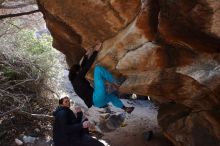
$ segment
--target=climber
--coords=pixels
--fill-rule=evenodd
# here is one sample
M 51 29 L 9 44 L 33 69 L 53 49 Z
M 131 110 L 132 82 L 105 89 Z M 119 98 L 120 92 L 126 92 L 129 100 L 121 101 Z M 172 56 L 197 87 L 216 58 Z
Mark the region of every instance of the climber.
M 85 103 L 88 107 L 89 108 L 94 104 L 96 107 L 103 108 L 107 107 L 108 102 L 112 102 L 114 106 L 121 108 L 125 111 L 125 112 L 130 113 L 134 110 L 134 107 L 128 107 L 124 106 L 120 99 L 114 94 L 112 93 L 107 93 L 106 88 L 105 81 L 107 81 L 117 86 L 119 86 L 117 82 L 108 70 L 103 67 L 99 65 L 95 65 L 94 78 L 94 85 L 95 90 L 90 84 L 89 81 L 87 81 L 85 77 L 87 73 L 94 61 L 96 57 L 98 52 L 101 48 L 102 44 L 100 43 L 94 47 L 95 52 L 90 53 L 92 52 L 87 52 L 82 61 L 81 65 L 76 64 L 71 67 L 69 74 L 69 78 L 76 93 L 80 98 L 84 100 Z
M 84 56 L 82 61 L 81 65 L 77 64 L 75 64 L 70 68 L 69 75 L 69 80 L 70 80 L 75 92 L 85 103 L 88 107 L 89 108 L 93 105 L 92 98 L 93 92 L 93 88 L 90 84 L 88 80 L 85 78 L 86 74 L 92 65 L 96 57 L 98 52 L 100 49 L 102 45 L 102 43 L 97 43 L 99 44 L 95 45 L 93 53 L 91 50 L 93 49 L 88 50 Z

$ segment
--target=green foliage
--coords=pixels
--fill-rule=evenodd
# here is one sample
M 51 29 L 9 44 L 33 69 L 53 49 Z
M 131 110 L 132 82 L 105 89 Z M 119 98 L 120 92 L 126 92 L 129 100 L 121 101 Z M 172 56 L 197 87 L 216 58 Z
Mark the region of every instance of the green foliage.
M 0 117 L 1 124 L 0 125 L 0 131 L 6 131 L 6 135 L 3 139 L 0 132 L 1 141 L 0 139 L 0 145 L 10 145 L 15 141 L 13 141 L 20 133 L 24 133 L 26 131 L 33 131 L 36 127 L 40 129 L 40 131 L 47 131 L 48 126 L 41 126 L 38 124 L 48 125 L 48 121 L 45 119 L 40 120 L 30 116 L 29 120 L 25 115 L 21 115 L 21 110 L 26 113 L 43 114 L 51 114 L 53 109 L 54 109 L 55 103 L 54 97 L 56 96 L 60 89 L 58 86 L 60 81 L 63 68 L 59 60 L 63 60 L 63 56 L 57 50 L 52 47 L 52 39 L 50 35 L 43 35 L 37 39 L 35 35 L 35 30 L 30 30 L 32 27 L 25 27 L 23 23 L 23 19 L 19 20 L 11 19 L 3 19 L 0 24 L 0 95 L 0 106 L 1 104 L 0 113 L 2 114 L 7 113 L 2 117 Z M 12 119 L 17 122 L 13 123 L 11 121 Z M 20 127 L 15 129 L 12 127 Z M 12 112 L 7 112 L 16 109 Z M 23 29 L 28 28 L 30 29 Z
M 31 97 L 40 97 L 44 96 L 46 98 L 50 98 L 55 95 L 53 94 L 58 88 L 58 84 L 62 71 L 62 66 L 59 59 L 62 59 L 61 54 L 57 50 L 52 47 L 52 39 L 50 35 L 43 35 L 37 39 L 35 36 L 35 31 L 26 29 L 23 29 L 13 35 L 5 35 L 2 37 L 0 37 L 0 41 L 4 43 L 0 43 L 0 74 L 2 78 L 0 76 L 0 81 L 1 83 L 0 88 L 3 91 L 7 90 L 11 92 L 15 92 L 19 91 L 20 92 L 15 94 L 22 94 L 31 93 Z
M 5 76 L 11 80 L 15 79 L 17 74 L 15 73 L 17 72 L 13 72 L 15 71 L 10 68 L 11 67 L 5 66 L 1 66 L 0 69 L 3 73 L 4 75 Z
M 1 107 L 0 109 L 0 113 L 3 114 L 18 107 L 19 109 L 12 112 L 14 113 L 7 114 L 3 117 L 0 117 L 0 121 L 5 124 L 0 124 L 0 129 L 3 131 L 7 131 L 8 136 L 3 138 L 3 142 L 0 141 L 0 145 L 11 145 L 12 140 L 19 134 L 24 132 L 26 128 L 34 132 L 34 127 L 38 127 L 42 131 L 47 131 L 48 126 L 39 126 L 38 123 L 40 122 L 32 117 L 27 121 L 30 123 L 27 123 L 26 116 L 21 116 L 19 112 L 23 111 L 27 113 L 42 114 L 50 114 L 54 108 L 55 104 L 54 98 L 58 91 L 58 87 L 59 79 L 61 75 L 62 71 L 62 66 L 59 59 L 63 59 L 61 55 L 57 50 L 52 47 L 52 39 L 50 35 L 44 35 L 39 38 L 35 38 L 35 31 L 25 29 L 27 30 L 21 30 L 17 33 L 11 34 L 6 34 L 0 38 L 0 103 Z M 10 122 L 12 116 L 16 123 L 22 123 L 22 125 L 19 125 L 20 129 L 12 129 L 15 125 Z M 45 120 L 41 121 L 44 125 L 48 125 L 48 121 L 44 119 Z
M 19 47 L 20 48 L 27 51 L 29 55 L 34 55 L 34 56 L 52 52 L 53 48 L 52 47 L 52 43 L 51 45 L 52 40 L 51 36 L 47 35 L 44 35 L 37 39 L 34 34 L 35 34 L 35 32 L 31 30 L 23 30 L 19 32 L 17 36 L 17 43 Z
M 35 64 L 36 66 L 32 68 L 32 73 L 38 74 L 40 71 L 49 81 L 58 75 L 59 75 L 59 71 L 61 66 L 58 59 L 59 58 L 59 54 L 57 50 L 52 47 L 52 40 L 51 36 L 47 35 L 43 35 L 39 38 L 36 38 L 35 36 L 35 32 L 30 30 L 23 30 L 18 33 L 16 41 L 16 45 L 21 53 L 23 57 Z

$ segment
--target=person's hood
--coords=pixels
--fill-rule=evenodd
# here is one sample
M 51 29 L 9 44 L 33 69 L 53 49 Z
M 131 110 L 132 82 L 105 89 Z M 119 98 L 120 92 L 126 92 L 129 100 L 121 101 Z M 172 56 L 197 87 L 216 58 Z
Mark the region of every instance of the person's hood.
M 56 116 L 59 111 L 69 109 L 66 107 L 60 106 L 59 105 L 53 113 L 53 116 Z

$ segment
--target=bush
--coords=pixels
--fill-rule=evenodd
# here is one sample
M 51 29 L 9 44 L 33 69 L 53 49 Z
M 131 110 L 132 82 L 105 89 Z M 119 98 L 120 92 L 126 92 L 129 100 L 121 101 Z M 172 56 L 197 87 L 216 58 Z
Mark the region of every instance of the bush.
M 54 108 L 56 102 L 54 97 L 56 96 L 58 89 L 59 76 L 61 76 L 62 66 L 58 60 L 62 58 L 58 51 L 52 48 L 52 38 L 48 35 L 44 35 L 37 39 L 34 34 L 36 32 L 29 30 L 21 30 L 15 35 L 10 35 L 10 38 L 5 36 L 0 38 L 4 45 L 0 45 L 0 105 L 1 103 L 0 112 L 0 128 L 2 132 L 0 135 L 0 145 L 9 145 L 11 141 L 13 141 L 16 135 L 23 133 L 29 133 L 36 128 L 40 129 L 42 131 L 47 131 L 52 127 L 48 127 L 48 123 L 51 123 L 51 118 L 47 119 L 41 119 L 40 125 L 38 117 L 36 121 L 36 119 L 32 114 L 36 114 L 51 115 L 52 111 Z

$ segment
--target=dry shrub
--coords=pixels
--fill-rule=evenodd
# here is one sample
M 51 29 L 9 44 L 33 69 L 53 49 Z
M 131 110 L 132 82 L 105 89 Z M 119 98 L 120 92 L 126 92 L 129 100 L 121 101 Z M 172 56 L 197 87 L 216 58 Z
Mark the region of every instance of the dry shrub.
M 34 37 L 34 32 L 25 30 L 26 31 L 20 31 L 15 37 L 11 39 L 14 47 L 9 49 L 5 47 L 0 46 L 0 116 L 0 145 L 10 145 L 14 138 L 21 134 L 31 135 L 36 136 L 41 136 L 51 130 L 51 122 L 52 118 L 50 117 L 55 106 L 56 100 L 55 98 L 57 90 L 57 86 L 59 81 L 58 76 L 60 75 L 61 67 L 60 63 L 58 58 L 60 57 L 57 51 L 52 48 L 51 41 L 52 41 L 50 35 L 42 36 L 38 39 Z M 35 132 L 37 127 L 41 132 Z

